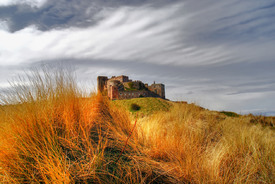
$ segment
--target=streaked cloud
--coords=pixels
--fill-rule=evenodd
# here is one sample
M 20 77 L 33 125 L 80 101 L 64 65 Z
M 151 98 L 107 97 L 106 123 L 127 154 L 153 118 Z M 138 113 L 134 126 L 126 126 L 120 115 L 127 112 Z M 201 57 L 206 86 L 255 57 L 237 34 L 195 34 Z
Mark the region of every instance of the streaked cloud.
M 19 5 L 17 4 L 21 5 L 24 4 L 28 5 L 32 7 L 40 7 L 48 0 L 1 0 L 0 2 L 0 6 L 4 6 Z
M 185 34 L 183 30 L 189 26 L 189 20 L 184 16 L 178 16 L 184 9 L 184 4 L 177 4 L 157 9 L 147 6 L 137 8 L 127 7 L 120 8 L 115 11 L 105 12 L 104 17 L 97 25 L 86 28 L 78 28 L 74 27 L 65 29 L 54 29 L 47 31 L 41 31 L 35 26 L 30 26 L 16 32 L 12 33 L 4 31 L 0 31 L 0 40 L 2 44 L 0 44 L 1 54 L 1 64 L 14 64 L 62 58 L 88 59 L 86 58 L 118 60 L 128 62 L 132 60 L 166 65 L 168 64 L 177 65 L 205 65 L 221 63 L 225 63 L 231 60 L 242 60 L 242 54 L 233 54 L 234 49 L 240 49 L 241 46 L 234 47 L 224 44 L 208 45 L 207 47 L 203 45 L 189 43 L 188 39 L 184 40 Z

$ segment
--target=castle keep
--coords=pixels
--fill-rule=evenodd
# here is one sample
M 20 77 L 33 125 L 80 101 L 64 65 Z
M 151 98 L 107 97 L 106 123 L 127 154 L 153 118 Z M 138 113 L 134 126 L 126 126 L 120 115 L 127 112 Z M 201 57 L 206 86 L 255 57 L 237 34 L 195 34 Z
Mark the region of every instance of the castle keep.
M 107 95 L 111 100 L 118 99 L 126 99 L 144 97 L 157 97 L 165 99 L 165 88 L 164 84 L 156 84 L 155 82 L 151 85 L 145 84 L 142 82 L 137 80 L 137 81 L 130 80 L 128 76 L 120 75 L 122 76 L 114 76 L 110 78 L 109 78 L 105 76 L 98 76 L 97 80 L 98 90 L 100 92 L 103 94 Z

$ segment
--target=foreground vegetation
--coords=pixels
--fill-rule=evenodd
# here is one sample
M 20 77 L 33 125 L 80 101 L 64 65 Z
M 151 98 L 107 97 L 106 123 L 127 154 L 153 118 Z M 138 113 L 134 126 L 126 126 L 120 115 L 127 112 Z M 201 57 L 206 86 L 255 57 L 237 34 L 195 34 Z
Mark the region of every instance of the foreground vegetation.
M 41 74 L 37 72 L 26 79 L 31 87 L 25 87 L 22 83 L 14 85 L 14 91 L 8 96 L 2 98 L 4 105 L 0 109 L 0 183 L 275 183 L 275 133 L 271 126 L 265 126 L 261 121 L 267 122 L 262 117 L 246 116 L 231 117 L 223 113 L 209 111 L 192 104 L 174 103 L 152 98 L 145 98 L 111 102 L 100 95 L 93 94 L 87 97 L 78 90 L 73 78 L 65 72 L 59 72 L 52 75 L 48 73 Z M 128 111 L 133 102 L 141 107 L 137 112 Z

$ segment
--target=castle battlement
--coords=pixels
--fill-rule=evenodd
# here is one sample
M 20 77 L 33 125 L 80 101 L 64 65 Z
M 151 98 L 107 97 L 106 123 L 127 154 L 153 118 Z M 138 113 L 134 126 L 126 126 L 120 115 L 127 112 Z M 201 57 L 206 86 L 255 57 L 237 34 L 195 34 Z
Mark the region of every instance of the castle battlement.
M 115 99 L 127 99 L 143 97 L 157 97 L 165 99 L 165 88 L 164 84 L 156 84 L 155 82 L 151 85 L 149 86 L 146 82 L 146 84 L 139 80 L 130 80 L 128 76 L 120 75 L 122 76 L 111 76 L 113 77 L 109 78 L 106 76 L 98 76 L 97 81 L 98 88 L 98 92 L 100 92 L 105 95 L 107 95 L 110 99 L 114 100 Z

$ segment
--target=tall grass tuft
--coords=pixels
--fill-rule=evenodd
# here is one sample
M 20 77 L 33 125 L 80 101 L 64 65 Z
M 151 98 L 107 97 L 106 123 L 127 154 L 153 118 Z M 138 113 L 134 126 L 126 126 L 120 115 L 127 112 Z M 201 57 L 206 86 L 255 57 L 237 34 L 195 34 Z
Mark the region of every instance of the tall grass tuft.
M 73 76 L 67 70 L 61 70 L 52 72 L 45 68 L 41 71 L 37 70 L 13 83 L 10 93 L 1 98 L 2 104 L 0 112 L 0 183 L 125 183 L 146 183 L 158 181 L 160 177 L 162 181 L 169 181 L 172 177 L 160 175 L 164 172 L 157 171 L 154 166 L 147 163 L 147 159 L 144 157 L 139 144 L 136 129 L 133 129 L 128 113 L 124 110 L 118 109 L 110 105 L 108 99 L 98 94 L 94 94 L 88 97 L 81 93 L 78 89 Z
M 82 94 L 78 91 L 73 78 L 69 72 L 62 70 L 54 72 L 50 72 L 44 68 L 43 73 L 38 70 L 34 71 L 31 75 L 27 75 L 19 78 L 20 80 L 12 84 L 12 91 L 1 100 L 5 105 L 1 110 L 1 116 L 4 120 L 1 124 L 2 131 L 1 138 L 0 166 L 2 177 L 2 182 L 28 183 L 29 182 L 60 183 L 67 183 L 75 179 L 80 178 L 83 173 L 81 169 L 75 172 L 75 167 L 82 168 L 87 167 L 83 161 L 89 158 L 100 158 L 101 155 L 96 153 L 92 148 L 89 136 L 97 111 L 97 106 L 95 102 L 95 97 L 85 100 L 81 98 Z M 97 145 L 97 149 L 102 149 L 103 145 Z M 86 149 L 92 149 L 90 152 Z

